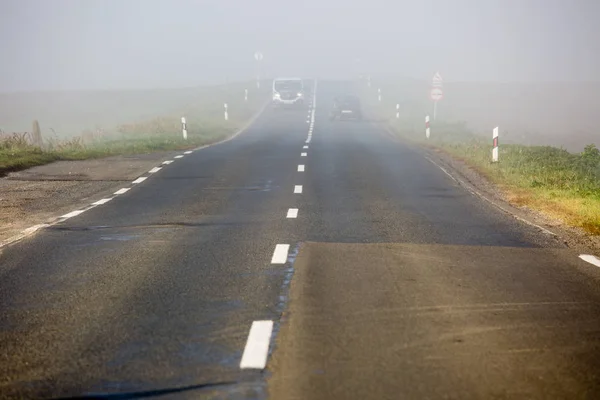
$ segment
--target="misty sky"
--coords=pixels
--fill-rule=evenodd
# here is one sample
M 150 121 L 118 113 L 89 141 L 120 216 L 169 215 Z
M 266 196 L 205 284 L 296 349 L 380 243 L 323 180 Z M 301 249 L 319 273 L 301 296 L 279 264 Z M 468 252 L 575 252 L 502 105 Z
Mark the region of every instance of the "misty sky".
M 0 0 L 0 91 L 31 90 L 177 87 L 253 78 L 257 67 L 252 54 L 258 49 L 264 53 L 263 74 L 332 77 L 354 76 L 359 71 L 380 75 L 429 79 L 437 69 L 447 81 L 550 81 L 554 80 L 599 81 L 600 53 L 600 27 L 596 19 L 600 14 L 600 0 L 368 0 L 294 0 L 209 0 Z

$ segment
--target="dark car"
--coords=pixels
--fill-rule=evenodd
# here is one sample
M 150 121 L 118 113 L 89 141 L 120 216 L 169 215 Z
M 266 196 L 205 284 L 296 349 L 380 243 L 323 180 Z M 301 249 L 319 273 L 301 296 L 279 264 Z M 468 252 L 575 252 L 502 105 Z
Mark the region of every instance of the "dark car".
M 349 95 L 345 95 L 343 96 L 338 96 L 334 98 L 333 107 L 330 114 L 330 119 L 333 120 L 337 118 L 340 119 L 353 119 L 362 120 L 362 111 L 360 101 L 357 96 Z

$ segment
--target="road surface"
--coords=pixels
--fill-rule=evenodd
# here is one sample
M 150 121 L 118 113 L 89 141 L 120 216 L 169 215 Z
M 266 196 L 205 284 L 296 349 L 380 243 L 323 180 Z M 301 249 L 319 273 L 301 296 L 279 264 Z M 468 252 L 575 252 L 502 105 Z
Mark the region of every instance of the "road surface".
M 505 214 L 463 189 L 415 148 L 395 140 L 375 122 L 330 122 L 327 115 L 331 98 L 347 84 L 323 81 L 318 84 L 315 109 L 263 113 L 247 131 L 227 142 L 183 155 L 109 200 L 0 251 L 0 398 L 50 398 L 123 395 L 167 398 L 384 399 L 594 398 L 600 391 L 600 269 L 584 261 L 552 237 Z

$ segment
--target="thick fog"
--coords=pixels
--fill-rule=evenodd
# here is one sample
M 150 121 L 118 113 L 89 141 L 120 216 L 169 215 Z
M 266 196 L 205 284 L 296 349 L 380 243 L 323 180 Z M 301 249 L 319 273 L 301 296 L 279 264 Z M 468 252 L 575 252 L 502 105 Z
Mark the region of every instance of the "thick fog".
M 413 0 L 409 1 L 371 0 L 311 0 L 295 1 L 251 0 L 0 0 L 0 40 L 1 56 L 0 91 L 174 87 L 248 79 L 256 74 L 255 50 L 263 51 L 262 74 L 268 76 L 292 74 L 325 77 L 349 77 L 361 72 L 382 76 L 429 79 L 436 70 L 442 71 L 446 81 L 597 81 L 600 64 L 600 28 L 596 20 L 600 13 L 600 0 Z
M 600 61 L 600 0 L 300 0 L 0 0 L 0 132 L 27 131 L 33 119 L 67 137 L 90 127 L 104 127 L 146 116 L 161 115 L 184 104 L 190 93 L 172 90 L 155 96 L 123 91 L 129 89 L 186 88 L 233 82 L 293 75 L 305 77 L 354 79 L 361 75 L 371 75 L 375 83 L 382 86 L 391 116 L 397 103 L 402 103 L 414 120 L 421 122 L 424 114 L 432 112 L 429 91 L 432 75 L 438 70 L 444 78 L 444 98 L 438 106 L 438 118 L 448 121 L 466 121 L 470 128 L 488 136 L 491 128 L 500 124 L 505 140 L 561 146 L 577 151 L 599 139 L 595 123 L 600 105 L 598 96 Z M 114 92 L 79 92 L 83 89 L 119 90 Z M 259 64 L 253 57 L 257 50 L 265 56 Z M 43 92 L 59 90 L 74 92 Z

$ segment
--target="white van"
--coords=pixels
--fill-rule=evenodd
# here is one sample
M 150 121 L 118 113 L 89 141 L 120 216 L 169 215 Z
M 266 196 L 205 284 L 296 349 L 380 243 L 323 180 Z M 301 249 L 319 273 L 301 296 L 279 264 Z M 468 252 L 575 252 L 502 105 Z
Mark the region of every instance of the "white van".
M 304 97 L 305 93 L 303 81 L 301 78 L 278 78 L 273 80 L 272 97 L 272 103 L 274 107 L 289 106 L 304 106 Z

